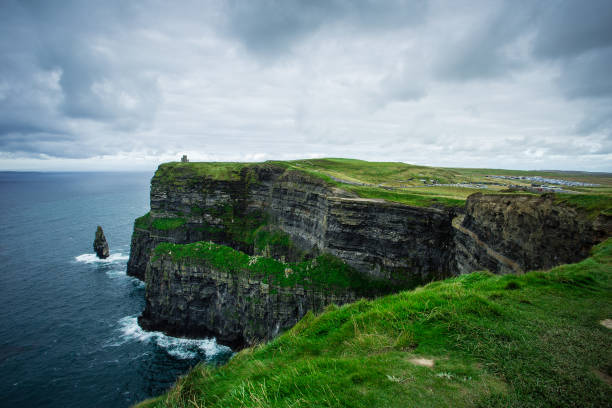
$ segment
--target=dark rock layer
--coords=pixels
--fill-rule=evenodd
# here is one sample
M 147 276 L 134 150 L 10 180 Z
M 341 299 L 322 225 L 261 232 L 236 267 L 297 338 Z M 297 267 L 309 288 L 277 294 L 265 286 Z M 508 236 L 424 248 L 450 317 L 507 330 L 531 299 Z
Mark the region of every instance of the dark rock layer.
M 403 284 L 410 283 L 416 284 L 452 275 L 455 269 L 452 258 L 453 232 L 451 220 L 455 213 L 454 209 L 421 208 L 386 202 L 382 200 L 361 199 L 343 190 L 331 187 L 321 180 L 298 171 L 290 171 L 274 166 L 253 166 L 244 170 L 236 180 L 217 180 L 206 178 L 176 177 L 171 184 L 157 176 L 153 178 L 151 189 L 151 218 L 180 217 L 187 219 L 185 225 L 174 231 L 135 228 L 127 274 L 143 279 L 150 251 L 160 242 L 187 243 L 199 240 L 210 240 L 236 248 L 250 254 L 257 253 L 257 249 L 235 239 L 228 232 L 227 220 L 218 214 L 221 208 L 231 208 L 233 218 L 248 217 L 258 213 L 264 214 L 267 222 L 290 236 L 292 241 L 302 252 L 313 255 L 323 252 L 331 253 L 370 277 L 390 279 Z
M 466 201 L 466 214 L 460 228 L 455 229 L 455 256 L 458 273 L 464 273 L 480 269 L 486 269 L 498 273 L 508 273 L 540 269 L 547 269 L 560 264 L 576 262 L 587 257 L 592 246 L 602 241 L 612 234 L 612 217 L 603 214 L 594 219 L 587 213 L 570 206 L 556 203 L 553 195 L 535 195 L 473 194 Z
M 150 262 L 146 275 L 146 307 L 138 322 L 144 329 L 161 330 L 176 336 L 199 337 L 216 337 L 217 341 L 235 349 L 250 345 L 263 340 L 270 339 L 297 323 L 307 311 L 321 312 L 326 305 L 347 303 L 355 300 L 356 296 L 349 290 L 333 293 L 319 289 L 305 288 L 301 286 L 287 287 L 265 284 L 260 277 L 246 273 L 242 274 L 223 272 L 204 264 L 190 264 L 186 262 L 173 262 L 169 256 L 161 256 Z

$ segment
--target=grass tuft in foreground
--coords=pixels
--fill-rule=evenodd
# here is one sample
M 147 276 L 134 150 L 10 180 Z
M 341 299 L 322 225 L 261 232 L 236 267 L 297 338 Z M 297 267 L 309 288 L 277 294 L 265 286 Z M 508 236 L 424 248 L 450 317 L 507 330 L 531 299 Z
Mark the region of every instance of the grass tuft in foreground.
M 547 272 L 531 272 L 521 276 L 500 276 L 479 272 L 429 284 L 425 287 L 369 301 L 364 300 L 341 307 L 330 306 L 322 315 L 308 314 L 292 329 L 272 342 L 239 352 L 227 365 L 216 368 L 199 365 L 183 378 L 165 395 L 142 403 L 139 407 L 445 407 L 479 406 L 484 407 L 607 407 L 612 399 L 612 388 L 608 382 L 612 374 L 612 331 L 599 323 L 612 317 L 612 238 L 595 248 L 591 257 L 579 263 L 557 267 Z M 433 360 L 433 367 L 426 366 L 427 359 Z

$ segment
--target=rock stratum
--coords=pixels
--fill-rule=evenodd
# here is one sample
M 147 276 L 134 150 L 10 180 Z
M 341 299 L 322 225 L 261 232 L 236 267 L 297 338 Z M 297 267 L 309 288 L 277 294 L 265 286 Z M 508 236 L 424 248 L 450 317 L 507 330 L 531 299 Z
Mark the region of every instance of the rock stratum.
M 596 215 L 556 201 L 552 195 L 473 194 L 462 208 L 441 206 L 418 207 L 376 199 L 361 198 L 326 181 L 324 177 L 273 163 L 253 164 L 169 163 L 160 166 L 151 182 L 151 212 L 135 221 L 127 273 L 146 281 L 146 307 L 139 321 L 143 327 L 183 336 L 215 336 L 221 342 L 238 348 L 271 338 L 294 324 L 309 310 L 319 311 L 331 303 L 339 304 L 415 286 L 454 275 L 486 269 L 496 273 L 517 273 L 581 260 L 587 256 L 591 247 L 609 236 L 612 228 L 611 216 Z M 221 247 L 232 248 L 231 260 L 223 259 L 227 254 Z M 326 256 L 338 260 L 343 266 L 325 262 Z M 190 247 L 186 245 L 199 242 L 210 247 Z
M 155 330 L 162 328 L 167 332 L 177 336 L 203 337 L 214 336 L 218 342 L 236 348 L 278 335 L 283 330 L 296 324 L 307 311 L 322 312 L 326 305 L 347 303 L 357 300 L 356 290 L 339 287 L 324 287 L 303 281 L 282 282 L 290 278 L 284 275 L 284 266 L 280 280 L 275 280 L 265 271 L 251 272 L 246 267 L 229 270 L 222 265 L 215 265 L 210 262 L 196 262 L 192 259 L 174 260 L 169 250 L 153 258 L 146 273 L 147 296 L 145 310 L 138 320 L 142 328 Z M 203 251 L 210 244 L 202 243 Z M 266 266 L 274 268 L 278 263 Z

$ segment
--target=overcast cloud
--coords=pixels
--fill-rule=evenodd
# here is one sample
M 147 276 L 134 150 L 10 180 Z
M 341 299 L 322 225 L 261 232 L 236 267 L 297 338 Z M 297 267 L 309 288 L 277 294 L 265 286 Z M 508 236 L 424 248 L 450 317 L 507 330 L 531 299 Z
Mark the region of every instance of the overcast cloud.
M 0 169 L 44 169 L 89 170 L 152 169 L 160 162 L 178 159 L 184 152 L 193 160 L 259 160 L 319 157 L 350 157 L 443 166 L 612 171 L 612 0 L 569 1 L 489 0 L 477 1 L 273 0 L 251 1 L 26 1 L 0 0 Z

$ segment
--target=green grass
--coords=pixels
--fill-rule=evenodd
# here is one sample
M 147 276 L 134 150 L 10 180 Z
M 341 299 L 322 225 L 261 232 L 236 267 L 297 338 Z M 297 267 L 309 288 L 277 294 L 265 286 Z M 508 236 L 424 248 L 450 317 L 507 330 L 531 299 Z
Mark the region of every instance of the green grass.
M 183 218 L 155 218 L 152 223 L 152 227 L 158 230 L 172 230 L 181 227 L 186 224 L 186 220 Z
M 447 169 L 423 166 L 417 166 L 399 162 L 371 162 L 353 159 L 331 158 L 319 159 L 300 160 L 274 163 L 284 163 L 292 168 L 322 173 L 341 179 L 357 182 L 373 184 L 387 183 L 391 184 L 398 183 L 413 185 L 422 185 L 421 179 L 434 180 L 440 183 L 450 183 L 460 175 L 456 171 Z
M 346 186 L 346 189 L 354 192 L 362 198 L 366 198 L 383 199 L 389 201 L 413 206 L 424 207 L 428 207 L 434 205 L 441 205 L 449 207 L 459 207 L 465 205 L 465 199 L 458 199 L 441 196 L 433 192 L 425 192 L 421 194 L 402 191 L 391 191 L 380 188 L 374 188 L 358 186 Z
M 392 288 L 388 283 L 380 281 L 373 281 L 365 278 L 359 273 L 339 259 L 327 254 L 306 261 L 291 263 L 282 262 L 275 259 L 259 256 L 251 256 L 230 247 L 209 242 L 197 242 L 189 244 L 160 243 L 154 250 L 154 259 L 165 256 L 170 257 L 175 262 L 193 264 L 205 264 L 224 272 L 236 274 L 247 274 L 262 278 L 267 283 L 282 286 L 293 286 L 298 285 L 328 290 L 339 290 L 350 289 L 362 295 L 371 295 L 390 292 Z
M 136 228 L 146 229 L 150 228 L 151 224 L 151 219 L 150 212 L 149 212 L 144 215 L 136 219 L 134 224 Z
M 266 256 L 268 257 L 288 259 L 293 261 L 302 260 L 307 256 L 307 252 L 301 249 L 295 245 L 289 234 L 286 233 L 269 225 L 265 225 L 258 228 L 253 234 L 253 247 L 254 253 Z
M 532 272 L 519 276 L 500 276 L 478 272 L 430 284 L 424 287 L 369 301 L 364 300 L 338 308 L 333 306 L 318 316 L 309 313 L 291 330 L 269 343 L 237 353 L 227 365 L 215 368 L 203 364 L 195 367 L 165 395 L 142 403 L 139 407 L 353 407 L 357 408 L 392 407 L 607 407 L 612 399 L 612 387 L 604 381 L 612 376 L 612 331 L 598 322 L 612 316 L 612 239 L 594 248 L 593 256 L 579 263 L 557 267 L 547 272 Z M 433 359 L 435 363 L 432 368 L 414 365 L 411 360 L 418 357 Z
M 600 213 L 603 213 L 612 216 L 612 196 L 606 195 L 589 195 L 583 194 L 579 195 L 567 194 L 556 194 L 555 198 L 557 202 L 563 203 L 586 210 L 591 216 L 595 216 Z
M 237 208 L 226 203 L 225 205 L 216 207 L 210 210 L 210 214 L 222 220 L 223 228 L 224 233 L 233 241 L 252 245 L 254 241 L 254 235 L 256 231 L 267 223 L 267 216 L 263 211 L 256 210 L 241 214 Z
M 248 169 L 254 166 L 272 166 L 284 168 L 290 171 L 299 171 L 325 181 L 327 184 L 353 192 L 360 197 L 381 199 L 416 206 L 441 205 L 451 207 L 462 206 L 468 196 L 478 191 L 494 193 L 504 187 L 494 186 L 487 190 L 464 187 L 438 186 L 424 186 L 425 183 L 449 184 L 490 181 L 485 175 L 507 175 L 538 176 L 600 184 L 602 187 L 574 187 L 575 192 L 611 198 L 612 176 L 606 173 L 565 172 L 549 171 L 528 171 L 493 169 L 468 169 L 419 166 L 398 162 L 370 162 L 361 160 L 337 158 L 317 159 L 286 161 L 270 161 L 262 163 L 214 162 L 193 162 L 187 163 L 173 162 L 160 165 L 154 178 L 160 182 L 179 186 L 198 182 L 200 178 L 230 181 L 244 180 L 247 184 L 254 181 L 249 178 Z M 586 199 L 566 200 L 576 206 L 586 205 L 587 210 L 592 203 Z M 514 184 L 530 185 L 531 182 L 516 180 Z M 364 186 L 353 185 L 345 182 L 368 184 Z
M 288 248 L 293 245 L 289 234 L 279 230 L 272 230 L 263 228 L 259 228 L 255 233 L 254 242 L 255 240 L 255 247 L 260 250 L 264 249 L 267 246 L 279 247 L 284 248 Z
M 183 218 L 157 218 L 153 219 L 150 213 L 146 213 L 145 215 L 136 219 L 134 224 L 135 228 L 146 229 L 154 228 L 155 229 L 164 231 L 176 229 L 181 227 L 186 224 L 186 220 Z
M 185 163 L 179 162 L 170 162 L 159 165 L 154 177 L 164 183 L 170 184 L 175 183 L 181 183 L 194 177 L 209 178 L 217 180 L 240 180 L 240 171 L 244 168 L 249 166 L 249 163 L 231 162 L 189 162 Z
M 559 179 L 582 182 L 594 184 L 600 184 L 603 186 L 612 186 L 612 174 L 608 173 L 593 173 L 574 171 L 533 171 L 498 169 L 470 168 L 449 168 L 449 170 L 456 172 L 462 176 L 468 178 L 473 181 L 481 181 L 486 180 L 483 176 L 490 175 L 515 176 L 539 176 L 548 178 Z
M 494 186 L 487 190 L 465 187 L 441 186 L 423 186 L 423 179 L 427 183 L 450 184 L 476 182 L 490 182 L 486 175 L 538 176 L 600 184 L 603 187 L 574 188 L 577 192 L 600 193 L 598 208 L 609 212 L 609 202 L 612 198 L 608 187 L 612 186 L 612 175 L 600 173 L 502 170 L 503 169 L 470 169 L 418 166 L 397 162 L 370 162 L 352 159 L 329 158 L 280 162 L 271 162 L 289 169 L 302 171 L 324 180 L 329 184 L 353 192 L 361 197 L 380 199 L 415 206 L 443 205 L 449 207 L 462 206 L 469 195 L 476 192 L 497 193 L 502 187 Z M 592 199 L 586 198 L 582 199 L 575 196 L 570 200 L 562 200 L 578 207 L 582 207 L 590 211 L 596 211 Z M 337 181 L 344 180 L 349 182 L 371 184 L 367 186 L 357 186 Z M 531 183 L 517 180 L 512 183 L 529 185 Z M 381 186 L 394 189 L 386 189 Z M 522 194 L 519 192 L 510 194 Z

